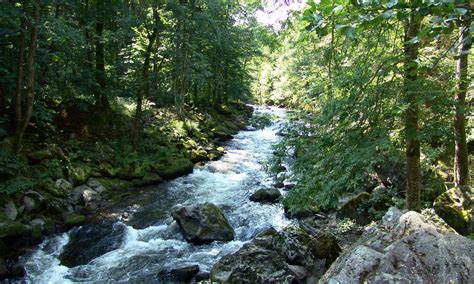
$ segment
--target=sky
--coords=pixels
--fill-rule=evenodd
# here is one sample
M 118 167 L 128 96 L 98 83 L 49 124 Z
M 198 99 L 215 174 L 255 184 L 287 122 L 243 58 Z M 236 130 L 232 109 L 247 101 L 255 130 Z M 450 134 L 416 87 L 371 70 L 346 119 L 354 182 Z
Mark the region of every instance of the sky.
M 273 29 L 278 30 L 281 28 L 281 23 L 288 18 L 290 12 L 304 8 L 306 4 L 306 0 L 261 0 L 265 2 L 263 10 L 258 10 L 256 13 L 257 20 L 261 23 L 273 27 Z

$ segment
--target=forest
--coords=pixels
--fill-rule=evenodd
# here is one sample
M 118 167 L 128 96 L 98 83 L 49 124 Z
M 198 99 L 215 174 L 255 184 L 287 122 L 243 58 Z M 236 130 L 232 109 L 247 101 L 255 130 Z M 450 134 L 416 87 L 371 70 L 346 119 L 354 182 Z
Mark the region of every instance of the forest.
M 0 0 L 0 281 L 35 283 L 116 282 L 332 283 L 393 282 L 424 283 L 468 283 L 474 279 L 474 99 L 472 41 L 474 3 L 470 0 L 20 0 Z

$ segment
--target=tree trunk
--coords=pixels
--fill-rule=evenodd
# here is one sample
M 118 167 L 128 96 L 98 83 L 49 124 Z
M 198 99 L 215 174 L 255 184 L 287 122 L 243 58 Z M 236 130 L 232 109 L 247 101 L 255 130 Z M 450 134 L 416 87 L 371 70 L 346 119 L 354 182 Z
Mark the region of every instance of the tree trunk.
M 28 52 L 28 60 L 27 65 L 28 71 L 27 84 L 27 88 L 26 92 L 27 96 L 26 107 L 26 111 L 17 127 L 15 135 L 14 146 L 14 151 L 17 156 L 20 152 L 23 136 L 32 116 L 34 100 L 34 92 L 35 70 L 35 63 L 36 57 L 37 43 L 39 24 L 39 17 L 40 9 L 39 5 L 35 3 L 33 9 L 33 21 L 31 25 L 31 31 L 29 47 Z
M 420 151 L 419 130 L 418 121 L 419 117 L 419 106 L 417 100 L 417 93 L 412 91 L 414 82 L 417 80 L 417 68 L 416 61 L 418 57 L 419 47 L 419 43 L 408 43 L 408 41 L 416 37 L 419 32 L 421 20 L 416 18 L 416 15 L 411 14 L 405 23 L 404 63 L 405 75 L 405 100 L 407 107 L 405 114 L 406 163 L 406 205 L 409 210 L 420 211 Z
M 16 80 L 15 103 L 15 119 L 17 129 L 21 123 L 22 117 L 22 99 L 23 77 L 24 54 L 25 52 L 25 41 L 26 19 L 26 13 L 22 15 L 20 28 L 19 43 L 19 50 L 17 68 Z
M 135 149 L 138 145 L 141 129 L 142 106 L 144 98 L 148 97 L 149 87 L 149 76 L 150 60 L 153 49 L 154 44 L 157 38 L 158 34 L 157 22 L 159 18 L 155 8 L 153 10 L 155 21 L 155 26 L 153 29 L 152 33 L 148 38 L 148 43 L 145 55 L 145 58 L 142 71 L 142 86 L 138 89 L 137 96 L 137 104 L 135 113 L 133 142 Z
M 461 44 L 459 49 L 459 53 L 457 61 L 456 75 L 457 83 L 455 110 L 454 123 L 455 145 L 455 158 L 454 162 L 455 166 L 454 180 L 456 186 L 460 186 L 469 185 L 469 168 L 468 153 L 466 137 L 466 120 L 465 116 L 466 110 L 466 94 L 470 79 L 468 75 L 468 54 L 471 47 L 470 30 L 469 32 L 470 22 L 469 16 L 467 16 L 465 20 L 460 23 L 460 38 Z
M 109 105 L 107 97 L 105 93 L 106 83 L 105 68 L 104 47 L 103 36 L 104 22 L 104 18 L 100 9 L 103 8 L 99 6 L 99 14 L 96 19 L 96 82 L 100 89 L 96 91 L 96 106 L 101 110 L 107 109 Z

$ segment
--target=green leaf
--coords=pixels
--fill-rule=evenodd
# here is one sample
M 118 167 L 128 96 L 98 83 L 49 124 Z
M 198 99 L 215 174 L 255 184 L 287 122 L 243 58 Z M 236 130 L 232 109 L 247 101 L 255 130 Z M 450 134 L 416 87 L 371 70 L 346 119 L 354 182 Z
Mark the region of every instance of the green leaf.
M 411 45 L 415 44 L 419 42 L 419 37 L 417 36 L 415 37 L 414 37 L 409 40 L 404 43 L 410 45 Z

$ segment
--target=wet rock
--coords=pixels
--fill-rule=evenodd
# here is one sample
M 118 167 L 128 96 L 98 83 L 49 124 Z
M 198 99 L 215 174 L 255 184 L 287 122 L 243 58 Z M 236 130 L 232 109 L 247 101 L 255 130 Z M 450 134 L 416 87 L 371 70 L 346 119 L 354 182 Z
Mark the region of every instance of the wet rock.
M 123 223 L 114 223 L 110 221 L 102 221 L 75 228 L 70 234 L 70 239 L 68 243 L 64 248 L 59 258 L 62 264 L 68 267 L 74 267 L 80 265 L 86 264 L 92 260 L 104 254 L 120 247 L 125 239 L 126 227 Z
M 437 214 L 449 225 L 459 233 L 465 235 L 474 232 L 474 228 L 473 224 L 474 220 L 474 189 L 468 186 L 461 187 L 463 188 L 457 187 L 453 188 L 438 196 L 434 202 L 433 206 Z
M 278 181 L 276 182 L 272 185 L 276 188 L 284 188 L 284 186 L 285 186 L 283 181 Z
M 219 208 L 215 205 L 211 203 L 203 203 L 205 204 L 193 205 L 179 208 L 171 212 L 172 217 L 177 221 L 186 240 L 193 243 L 200 244 L 205 244 L 214 241 L 230 241 L 234 239 L 234 231 L 227 219 Z
M 170 273 L 175 279 L 181 282 L 187 282 L 193 279 L 195 275 L 197 275 L 198 274 L 200 270 L 198 265 L 191 265 L 193 266 L 182 267 L 174 269 L 171 270 Z
M 314 283 L 337 257 L 340 251 L 340 249 L 334 236 L 323 232 L 319 235 L 311 235 L 298 226 L 292 225 L 279 232 L 272 228 L 260 234 L 249 243 L 245 244 L 240 250 L 231 255 L 225 256 L 212 268 L 210 277 L 211 281 L 237 283 L 243 282 L 248 283 L 283 283 L 303 282 Z
M 371 217 L 367 210 L 365 204 L 370 200 L 371 196 L 368 192 L 362 192 L 357 195 L 353 197 L 343 204 L 339 209 L 337 213 L 337 217 L 342 219 L 347 218 L 354 220 L 361 225 L 365 225 L 371 222 Z
M 198 282 L 202 281 L 207 280 L 210 278 L 210 273 L 208 272 L 199 272 L 195 277 L 195 281 Z
M 287 191 L 293 189 L 296 185 L 292 183 L 289 183 L 284 185 L 284 190 Z
M 263 188 L 265 189 L 260 189 L 258 190 L 249 197 L 250 200 L 255 202 L 270 203 L 274 203 L 278 201 L 278 200 L 281 196 L 281 194 L 279 190 L 275 188 L 269 188 L 267 189 Z
M 158 174 L 152 173 L 146 173 L 142 180 L 142 184 L 145 185 L 154 185 L 159 184 L 163 182 L 163 180 Z
M 411 211 L 404 214 L 397 209 L 391 208 L 384 217 L 382 223 L 374 227 L 363 235 L 358 243 L 337 259 L 321 279 L 320 283 L 355 283 L 359 282 L 370 283 L 435 283 L 439 282 L 448 283 L 471 283 L 474 276 L 474 241 L 457 234 L 448 226 L 432 211 L 425 211 L 421 214 Z
M 18 214 L 18 211 L 15 205 L 12 201 L 10 201 L 5 205 L 4 210 L 4 212 L 7 217 L 11 220 L 15 220 Z

